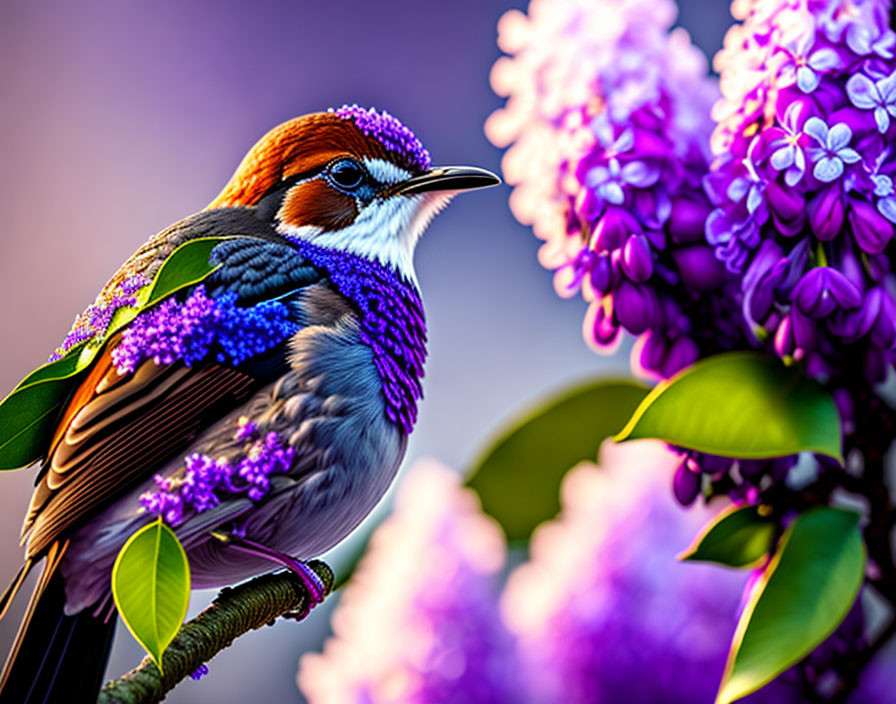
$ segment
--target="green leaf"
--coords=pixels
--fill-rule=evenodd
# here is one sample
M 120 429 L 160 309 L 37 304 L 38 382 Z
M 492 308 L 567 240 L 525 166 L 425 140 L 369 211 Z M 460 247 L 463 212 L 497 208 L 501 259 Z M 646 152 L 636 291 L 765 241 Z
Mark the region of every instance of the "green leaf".
M 177 291 L 198 283 L 218 268 L 209 263 L 211 252 L 217 245 L 233 237 L 210 237 L 190 240 L 181 245 L 170 254 L 157 273 L 150 289 L 148 297 L 143 307 L 148 307 Z
M 526 540 L 537 524 L 554 516 L 559 510 L 559 488 L 563 475 L 573 466 L 582 460 L 595 460 L 601 442 L 618 430 L 647 393 L 645 388 L 632 382 L 600 380 L 582 384 L 544 401 L 533 411 L 512 422 L 488 448 L 474 464 L 467 483 L 479 494 L 485 511 L 500 522 L 510 540 Z
M 855 600 L 864 576 L 865 552 L 856 512 L 820 506 L 805 513 L 794 521 L 782 537 L 777 553 L 755 586 L 738 623 L 716 704 L 728 704 L 757 690 L 803 658 L 829 636 L 846 616 Z
M 79 371 L 78 363 L 81 352 L 86 343 L 80 343 L 74 347 L 63 357 L 55 361 L 46 363 L 27 376 L 15 389 L 18 390 L 31 385 L 45 381 L 64 378 L 76 373 Z
M 30 385 L 13 393 L 0 406 L 0 470 L 16 469 L 28 465 L 44 455 L 54 432 L 57 416 L 69 393 L 69 384 L 64 380 L 55 379 Z
M 0 405 L 0 470 L 16 469 L 27 466 L 42 458 L 49 448 L 59 411 L 68 398 L 79 374 L 89 366 L 108 340 L 112 336 L 142 312 L 171 294 L 197 283 L 217 269 L 209 263 L 210 253 L 215 246 L 230 237 L 215 237 L 190 240 L 176 248 L 163 263 L 152 282 L 138 293 L 136 306 L 122 307 L 115 312 L 107 332 L 99 343 L 83 343 L 70 350 L 62 359 L 43 365 L 26 377 Z
M 752 352 L 732 352 L 704 359 L 654 388 L 616 438 L 617 442 L 643 438 L 658 438 L 679 446 L 715 455 L 745 459 L 761 459 L 786 456 L 806 451 L 827 455 L 842 462 L 840 418 L 830 394 L 795 367 L 787 367 L 771 356 Z
M 117 556 L 112 573 L 112 589 L 115 603 L 123 620 L 135 638 L 152 657 L 161 670 L 161 656 L 178 631 L 187 613 L 190 594 L 190 574 L 186 553 L 173 531 L 160 519 L 140 529 L 129 538 Z
M 775 525 L 770 521 L 762 517 L 757 506 L 746 506 L 725 511 L 710 521 L 704 528 L 691 546 L 680 556 L 680 560 L 712 562 L 731 567 L 740 568 L 753 566 L 770 552 L 775 532 Z

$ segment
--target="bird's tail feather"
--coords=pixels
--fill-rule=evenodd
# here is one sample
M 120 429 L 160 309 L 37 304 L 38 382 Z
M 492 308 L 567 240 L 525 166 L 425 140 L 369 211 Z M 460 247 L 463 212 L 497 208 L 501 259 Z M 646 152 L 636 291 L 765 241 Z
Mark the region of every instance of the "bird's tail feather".
M 96 701 L 111 647 L 116 618 L 95 617 L 89 608 L 69 617 L 64 614 L 65 597 L 63 579 L 58 568 L 64 546 L 50 551 L 44 571 L 37 585 L 0 679 L 0 704 L 49 704 Z

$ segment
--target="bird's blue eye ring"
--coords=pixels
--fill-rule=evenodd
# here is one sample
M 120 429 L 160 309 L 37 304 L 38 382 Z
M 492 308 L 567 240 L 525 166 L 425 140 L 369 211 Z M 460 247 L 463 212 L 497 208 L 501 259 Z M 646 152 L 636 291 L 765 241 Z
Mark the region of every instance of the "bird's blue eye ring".
M 353 190 L 357 188 L 364 182 L 365 174 L 364 168 L 357 160 L 349 158 L 344 158 L 336 161 L 329 165 L 327 171 L 328 176 L 338 188 L 346 190 Z

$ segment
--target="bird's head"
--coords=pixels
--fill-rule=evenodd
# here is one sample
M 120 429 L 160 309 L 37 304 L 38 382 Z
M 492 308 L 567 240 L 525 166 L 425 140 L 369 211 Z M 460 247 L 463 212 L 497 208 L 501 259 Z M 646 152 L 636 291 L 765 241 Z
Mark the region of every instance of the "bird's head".
M 475 167 L 432 167 L 429 153 L 411 131 L 388 113 L 346 105 L 341 109 L 299 117 L 274 128 L 250 150 L 227 185 L 209 207 L 256 206 L 259 216 L 270 220 L 281 234 L 326 248 L 349 252 L 381 263 L 414 282 L 413 254 L 417 241 L 429 222 L 458 192 L 494 185 L 501 181 L 492 173 Z

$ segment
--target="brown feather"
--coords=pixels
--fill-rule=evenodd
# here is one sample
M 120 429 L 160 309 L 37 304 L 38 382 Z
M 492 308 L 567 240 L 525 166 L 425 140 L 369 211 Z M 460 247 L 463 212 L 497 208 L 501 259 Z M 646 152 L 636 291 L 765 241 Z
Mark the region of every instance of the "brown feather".
M 39 556 L 52 544 L 116 496 L 144 480 L 190 443 L 203 428 L 247 399 L 260 385 L 254 378 L 243 372 L 224 365 L 208 363 L 187 367 L 181 363 L 157 366 L 151 359 L 145 362 L 132 374 L 112 381 L 109 370 L 117 374 L 110 360 L 111 354 L 108 348 L 75 392 L 66 410 L 52 449 L 42 469 L 42 475 L 35 490 L 23 530 L 27 537 L 29 558 Z
M 401 152 L 387 150 L 376 138 L 366 135 L 349 120 L 345 120 L 332 113 L 315 113 L 291 120 L 276 127 L 260 139 L 247 154 L 226 186 L 207 208 L 255 205 L 264 194 L 281 180 L 317 169 L 340 157 L 373 158 L 387 160 L 400 166 L 412 174 L 420 174 L 422 170 Z
M 313 226 L 327 232 L 334 232 L 351 225 L 359 213 L 355 198 L 335 190 L 322 180 L 313 180 L 295 185 L 288 192 L 278 213 L 278 218 L 281 222 L 294 226 Z

